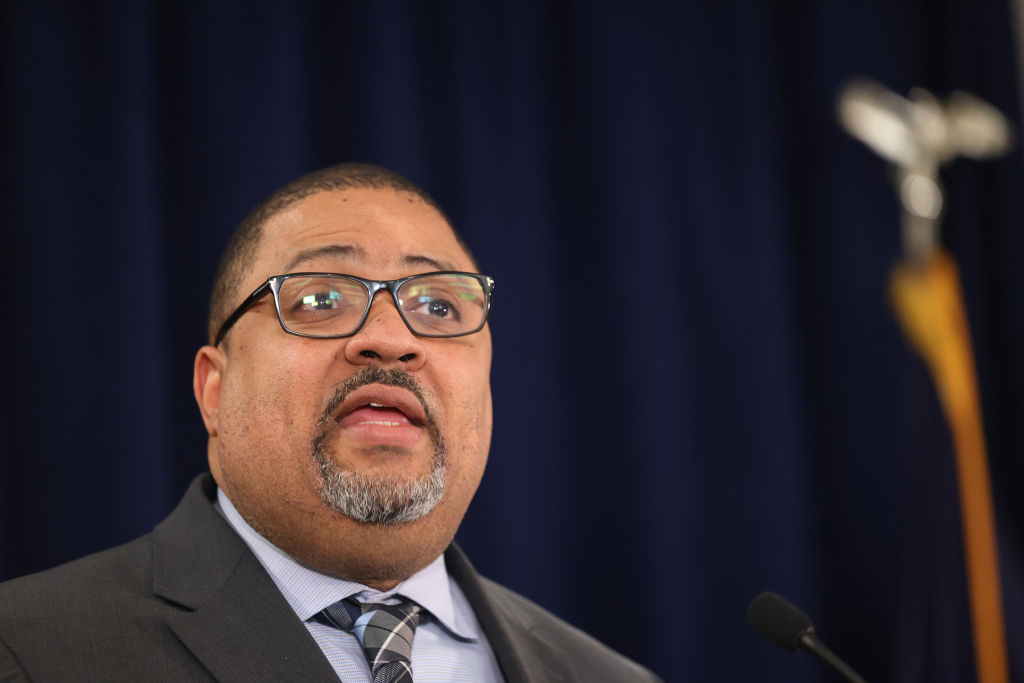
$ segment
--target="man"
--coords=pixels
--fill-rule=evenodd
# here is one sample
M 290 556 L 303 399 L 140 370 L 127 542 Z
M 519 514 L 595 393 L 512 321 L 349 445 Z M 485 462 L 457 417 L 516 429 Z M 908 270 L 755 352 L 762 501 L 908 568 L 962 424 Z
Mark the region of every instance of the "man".
M 484 472 L 491 432 L 489 309 L 493 282 L 483 275 L 435 202 L 419 188 L 383 168 L 345 164 L 309 174 L 274 193 L 239 226 L 223 257 L 211 298 L 210 344 L 199 349 L 194 363 L 194 392 L 207 430 L 210 472 L 195 482 L 175 511 L 150 534 L 127 545 L 0 586 L 0 680 L 172 680 L 519 681 L 656 681 L 652 674 L 504 588 L 478 576 L 452 540 Z

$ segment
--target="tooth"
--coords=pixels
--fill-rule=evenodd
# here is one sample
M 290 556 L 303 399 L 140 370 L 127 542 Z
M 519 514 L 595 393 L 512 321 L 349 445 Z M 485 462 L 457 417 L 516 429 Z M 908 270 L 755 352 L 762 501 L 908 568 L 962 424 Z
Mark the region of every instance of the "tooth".
M 370 402 L 369 406 L 375 408 L 382 408 L 386 407 L 382 404 Z

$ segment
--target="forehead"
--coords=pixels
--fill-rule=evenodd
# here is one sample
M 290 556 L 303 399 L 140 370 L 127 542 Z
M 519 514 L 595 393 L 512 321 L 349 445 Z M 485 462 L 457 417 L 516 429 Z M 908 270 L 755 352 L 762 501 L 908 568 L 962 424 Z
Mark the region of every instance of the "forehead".
M 314 194 L 287 207 L 266 222 L 254 260 L 252 278 L 259 281 L 270 275 L 299 270 L 339 270 L 366 277 L 388 279 L 431 270 L 474 270 L 471 260 L 459 244 L 451 228 L 439 212 L 414 194 L 387 189 L 358 188 Z

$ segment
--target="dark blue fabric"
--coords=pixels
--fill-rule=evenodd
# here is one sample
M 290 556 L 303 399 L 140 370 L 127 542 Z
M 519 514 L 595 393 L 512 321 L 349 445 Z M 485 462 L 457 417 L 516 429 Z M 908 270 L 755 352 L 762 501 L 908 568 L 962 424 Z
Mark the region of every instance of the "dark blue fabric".
M 57 2 L 8 1 L 2 7 L 2 264 L 6 299 L 0 480 L 0 577 L 18 576 L 132 538 L 162 519 L 205 461 L 205 436 L 189 387 L 193 354 L 204 338 L 206 300 L 217 259 L 230 231 L 265 194 L 307 170 L 348 159 L 388 165 L 423 185 L 445 206 L 498 286 L 493 314 L 495 431 L 489 470 L 458 539 L 482 572 L 513 587 L 674 681 L 827 680 L 819 663 L 776 650 L 744 622 L 747 601 L 769 587 L 791 598 L 815 619 L 821 637 L 871 680 L 960 682 L 974 679 L 952 448 L 929 376 L 902 339 L 886 300 L 886 275 L 900 254 L 898 205 L 882 162 L 835 124 L 835 97 L 847 79 L 864 74 L 904 94 L 913 86 L 974 92 L 1021 121 L 1010 6 L 994 0 L 820 2 L 584 3 Z M 980 377 L 999 518 L 1010 643 L 1018 678 L 1024 671 L 1023 482 L 1024 336 L 1024 176 L 1020 151 L 991 163 L 957 161 L 944 175 L 949 201 L 943 237 L 961 264 Z M 616 602 L 662 606 L 655 632 L 607 616 Z

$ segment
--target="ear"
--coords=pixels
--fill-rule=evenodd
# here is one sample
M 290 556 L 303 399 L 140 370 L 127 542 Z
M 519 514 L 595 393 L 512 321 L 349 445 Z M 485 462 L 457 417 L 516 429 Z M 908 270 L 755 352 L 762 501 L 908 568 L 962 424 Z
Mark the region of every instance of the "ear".
M 195 356 L 194 366 L 193 385 L 195 397 L 209 436 L 215 438 L 218 434 L 219 403 L 222 375 L 227 363 L 227 359 L 224 353 L 218 348 L 208 345 L 200 348 Z

